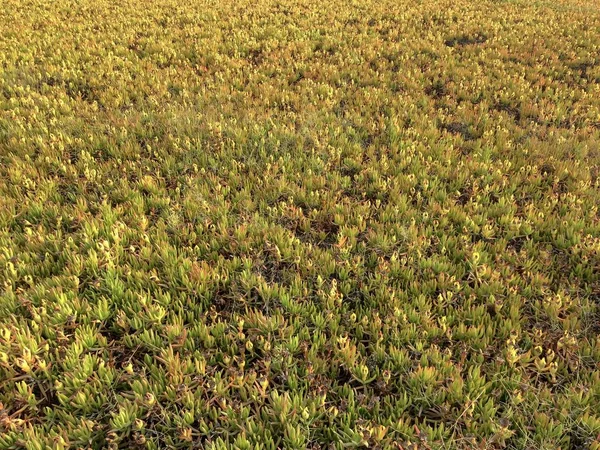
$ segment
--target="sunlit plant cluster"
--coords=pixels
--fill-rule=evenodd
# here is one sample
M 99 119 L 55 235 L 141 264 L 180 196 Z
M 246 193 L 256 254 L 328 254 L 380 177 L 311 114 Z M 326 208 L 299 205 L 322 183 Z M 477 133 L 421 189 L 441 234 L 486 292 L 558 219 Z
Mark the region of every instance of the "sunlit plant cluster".
M 596 0 L 419 0 L 318 0 L 1 0 L 0 5 L 0 449 L 134 448 L 279 449 L 600 449 L 600 6 Z

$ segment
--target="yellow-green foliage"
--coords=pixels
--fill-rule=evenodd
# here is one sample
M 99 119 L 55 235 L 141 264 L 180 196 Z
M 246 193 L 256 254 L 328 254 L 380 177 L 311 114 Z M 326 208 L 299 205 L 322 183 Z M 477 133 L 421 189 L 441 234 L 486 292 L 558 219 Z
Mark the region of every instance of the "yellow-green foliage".
M 0 448 L 111 448 L 302 449 L 307 448 L 600 449 L 600 178 L 600 5 L 597 0 L 489 1 L 441 0 L 0 0 Z

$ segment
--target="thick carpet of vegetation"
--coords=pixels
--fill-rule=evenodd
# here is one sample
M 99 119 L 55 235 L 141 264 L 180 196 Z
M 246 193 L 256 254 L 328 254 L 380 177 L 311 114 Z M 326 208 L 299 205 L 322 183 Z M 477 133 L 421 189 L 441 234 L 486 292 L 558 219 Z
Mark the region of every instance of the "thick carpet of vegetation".
M 599 449 L 600 443 L 600 10 L 599 1 L 331 0 L 2 0 L 0 7 L 0 449 L 88 448 L 325 449 L 359 448 L 422 449 Z

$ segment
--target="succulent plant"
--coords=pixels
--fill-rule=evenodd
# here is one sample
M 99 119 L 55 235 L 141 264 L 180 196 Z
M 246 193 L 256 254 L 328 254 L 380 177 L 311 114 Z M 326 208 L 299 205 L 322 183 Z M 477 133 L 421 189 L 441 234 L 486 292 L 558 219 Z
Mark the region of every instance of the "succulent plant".
M 339 2 L 307 0 L 206 1 L 2 0 L 0 20 L 0 449 L 95 448 L 317 449 L 321 448 L 444 449 L 600 449 L 600 10 L 592 0 Z

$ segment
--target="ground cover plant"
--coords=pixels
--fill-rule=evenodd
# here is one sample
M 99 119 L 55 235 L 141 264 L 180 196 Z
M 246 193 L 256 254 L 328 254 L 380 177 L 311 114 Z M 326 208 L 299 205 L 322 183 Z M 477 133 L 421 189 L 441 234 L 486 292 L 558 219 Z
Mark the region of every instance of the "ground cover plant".
M 600 176 L 600 4 L 595 0 L 492 1 L 170 0 L 1 0 L 0 17 L 0 449 L 89 448 L 323 449 L 362 448 L 423 449 L 600 449 Z

